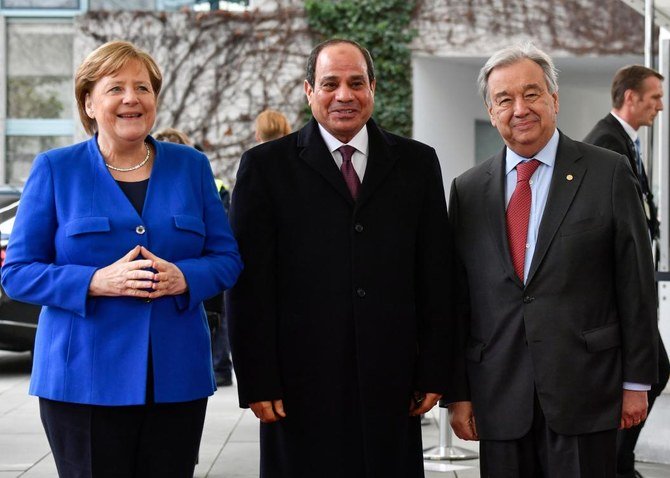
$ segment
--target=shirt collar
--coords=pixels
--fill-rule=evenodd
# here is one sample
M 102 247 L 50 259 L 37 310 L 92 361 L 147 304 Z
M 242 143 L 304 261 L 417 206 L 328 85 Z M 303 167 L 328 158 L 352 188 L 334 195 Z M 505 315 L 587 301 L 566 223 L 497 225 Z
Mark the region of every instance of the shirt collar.
M 623 119 L 615 113 L 612 111 L 611 113 L 614 118 L 617 119 L 624 129 L 627 134 L 631 139 L 634 143 L 637 140 L 638 136 L 638 132 L 629 124 Z
M 358 151 L 366 156 L 368 155 L 368 138 L 367 125 L 364 125 L 361 129 L 347 144 L 354 147 Z M 321 124 L 318 124 L 321 135 L 329 150 L 332 153 L 344 144 L 327 131 Z
M 558 149 L 559 135 L 558 129 L 555 129 L 554 133 L 546 145 L 535 155 L 533 157 L 542 163 L 550 167 L 554 166 L 557 150 Z M 506 169 L 505 173 L 507 174 L 517 166 L 521 162 L 529 160 L 530 158 L 520 156 L 508 147 L 506 147 Z

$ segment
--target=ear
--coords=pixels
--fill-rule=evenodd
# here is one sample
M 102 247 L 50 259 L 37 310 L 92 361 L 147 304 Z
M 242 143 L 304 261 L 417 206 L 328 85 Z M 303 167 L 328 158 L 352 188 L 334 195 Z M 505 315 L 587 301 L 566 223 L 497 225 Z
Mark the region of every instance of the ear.
M 376 89 L 376 80 L 373 80 L 370 85 L 370 87 L 373 97 Z
M 624 92 L 624 104 L 633 104 L 635 99 L 636 99 L 637 94 L 633 89 L 629 89 Z
M 311 97 L 313 94 L 313 90 L 311 86 L 307 80 L 305 80 L 304 83 L 304 91 L 306 95 L 308 103 L 309 104 L 311 105 Z
M 495 116 L 493 112 L 493 104 L 489 105 L 485 102 L 484 104 L 487 111 L 489 115 L 490 121 L 492 126 L 497 128 Z
M 551 96 L 552 96 L 554 104 L 555 114 L 557 115 L 559 112 L 559 97 L 558 92 L 554 92 Z
M 94 119 L 95 117 L 89 92 L 88 94 L 87 92 L 84 102 L 85 109 L 86 113 L 89 118 Z

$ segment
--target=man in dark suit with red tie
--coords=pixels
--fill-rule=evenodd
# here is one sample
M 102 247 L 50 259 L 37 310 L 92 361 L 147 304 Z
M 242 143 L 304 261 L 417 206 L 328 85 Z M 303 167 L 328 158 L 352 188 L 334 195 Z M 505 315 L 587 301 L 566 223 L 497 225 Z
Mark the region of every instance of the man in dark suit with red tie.
M 450 389 L 452 244 L 439 163 L 433 148 L 384 131 L 371 119 L 376 83 L 372 59 L 366 49 L 351 41 L 333 40 L 318 45 L 309 57 L 304 88 L 314 118 L 299 131 L 249 150 L 242 158 L 231 205 L 231 221 L 246 268 L 227 299 L 234 362 L 239 386 L 240 406 L 249 407 L 261 422 L 261 477 L 266 478 L 423 478 L 420 414 L 429 410 Z
M 479 73 L 479 87 L 493 125 L 497 128 L 506 145 L 501 152 L 457 178 L 451 188 L 450 215 L 463 276 L 458 312 L 463 320 L 463 342 L 465 346 L 460 367 L 469 392 L 450 406 L 453 428 L 461 438 L 480 440 L 481 473 L 486 478 L 615 478 L 616 428 L 633 426 L 646 418 L 647 396 L 636 387 L 657 381 L 657 332 L 654 280 L 650 243 L 634 175 L 627 160 L 621 155 L 571 140 L 555 127 L 559 106 L 556 70 L 549 56 L 529 43 L 509 47 L 494 53 Z
M 663 94 L 662 81 L 664 77 L 654 70 L 641 65 L 629 65 L 618 70 L 614 77 L 612 85 L 612 111 L 597 123 L 585 138 L 584 142 L 603 147 L 623 155 L 629 160 L 631 167 L 636 174 L 640 185 L 641 199 L 644 207 L 651 240 L 658 239 L 659 225 L 656 206 L 642 159 L 638 131 L 641 126 L 652 126 L 654 119 L 663 108 L 662 98 Z M 645 422 L 620 431 L 617 438 L 617 478 L 634 478 L 639 475 L 634 468 L 635 456 L 634 452 L 638 437 Z M 659 336 L 659 381 L 653 384 L 648 392 L 649 412 L 655 400 L 667 385 L 670 367 L 665 347 Z

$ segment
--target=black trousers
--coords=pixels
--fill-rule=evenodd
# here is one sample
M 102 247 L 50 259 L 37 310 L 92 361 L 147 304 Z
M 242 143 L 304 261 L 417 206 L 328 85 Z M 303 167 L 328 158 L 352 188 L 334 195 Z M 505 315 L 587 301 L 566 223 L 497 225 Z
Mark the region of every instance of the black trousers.
M 54 401 L 40 398 L 40 414 L 56 464 L 60 478 L 192 478 L 197 458 L 206 410 L 207 398 L 189 402 L 160 404 L 153 403 L 137 406 L 105 406 L 85 405 Z
M 520 439 L 503 441 L 482 440 L 480 444 L 480 472 L 482 478 L 613 478 L 616 474 L 615 458 L 617 429 L 582 435 L 569 436 L 557 434 L 550 429 L 536 397 L 535 401 L 533 422 L 530 431 Z
M 641 431 L 646 421 L 638 425 L 624 430 L 620 430 L 617 436 L 617 473 L 624 477 L 633 477 L 635 458 L 634 450 Z M 662 392 L 667 385 L 670 374 L 670 364 L 667 353 L 663 343 L 659 337 L 659 363 L 658 370 L 659 382 L 653 385 L 648 393 L 649 414 L 656 399 Z

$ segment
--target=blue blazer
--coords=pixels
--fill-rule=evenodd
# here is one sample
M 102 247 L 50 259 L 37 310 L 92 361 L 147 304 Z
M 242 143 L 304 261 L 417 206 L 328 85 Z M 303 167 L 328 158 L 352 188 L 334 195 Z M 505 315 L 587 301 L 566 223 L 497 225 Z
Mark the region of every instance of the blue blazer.
M 212 369 L 209 332 L 202 301 L 233 285 L 242 269 L 240 256 L 217 192 L 209 163 L 204 155 L 190 147 L 148 139 L 154 146 L 156 153 L 142 215 L 138 214 L 107 169 L 94 137 L 85 142 L 39 154 L 24 188 L 2 271 L 2 284 L 9 297 L 43 306 L 38 326 L 30 388 L 30 394 L 54 400 L 97 405 L 131 405 L 145 403 L 148 356 L 150 349 L 153 359 L 155 402 L 176 402 L 193 400 L 211 395 L 215 389 Z M 88 297 L 89 283 L 95 271 L 116 261 L 139 243 L 158 256 L 175 264 L 183 273 L 190 289 L 180 296 L 166 296 L 152 301 L 127 297 Z

